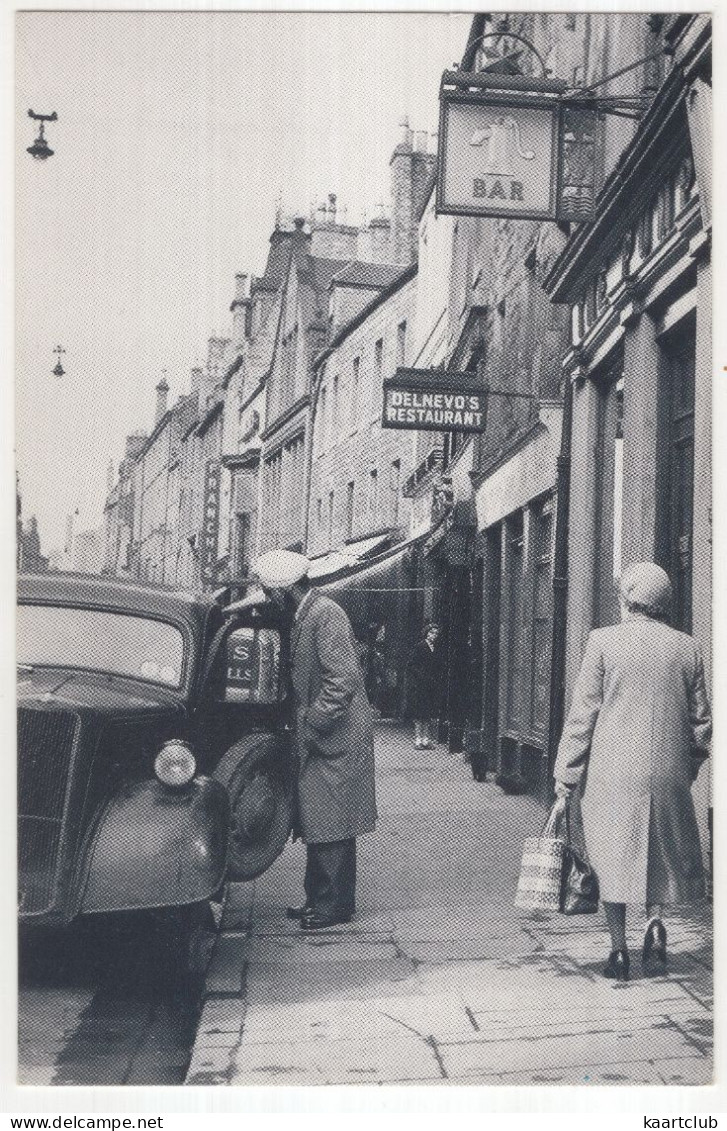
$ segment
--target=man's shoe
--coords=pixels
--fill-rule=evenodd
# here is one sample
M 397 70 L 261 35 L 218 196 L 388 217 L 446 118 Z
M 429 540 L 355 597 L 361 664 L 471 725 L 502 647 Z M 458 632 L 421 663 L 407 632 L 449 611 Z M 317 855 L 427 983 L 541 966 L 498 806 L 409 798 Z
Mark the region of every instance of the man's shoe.
M 349 923 L 352 918 L 352 913 L 348 913 L 344 915 L 324 916 L 313 911 L 309 914 L 301 918 L 301 929 L 306 932 L 320 930 L 343 924 Z
M 299 921 L 301 920 L 312 912 L 312 908 L 307 904 L 298 907 L 290 906 L 286 909 L 286 917 L 291 920 L 295 921 Z

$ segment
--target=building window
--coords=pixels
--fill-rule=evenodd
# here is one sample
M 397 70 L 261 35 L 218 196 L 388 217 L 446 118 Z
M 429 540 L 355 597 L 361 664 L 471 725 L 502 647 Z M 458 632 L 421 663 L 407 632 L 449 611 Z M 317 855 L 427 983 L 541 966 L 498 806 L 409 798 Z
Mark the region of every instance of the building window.
M 623 359 L 620 354 L 613 366 L 604 374 L 599 386 L 596 480 L 597 485 L 594 628 L 617 623 L 620 617 L 615 582 L 620 574 L 623 473 Z
M 351 539 L 353 534 L 354 516 L 355 482 L 351 481 L 347 485 L 346 510 L 346 540 Z
M 352 380 L 350 410 L 350 419 L 352 431 L 356 429 L 358 421 L 359 402 L 360 392 L 360 357 L 356 356 L 353 360 L 352 367 Z
M 330 490 L 328 497 L 328 544 L 330 548 L 333 544 L 334 512 L 334 492 Z
M 534 733 L 543 733 L 547 721 L 552 623 L 552 573 L 551 569 L 553 518 L 553 501 L 549 499 L 543 503 L 533 506 L 531 512 L 532 532 L 533 606 L 531 692 L 530 696 L 531 728 Z
M 390 506 L 389 510 L 391 525 L 397 525 L 399 520 L 399 505 L 400 493 L 401 471 L 401 461 L 397 459 L 391 463 L 390 488 Z
M 249 513 L 237 513 L 235 517 L 234 544 L 233 549 L 233 575 L 240 577 L 246 573 L 250 560 L 250 544 L 251 518 Z
M 333 379 L 331 413 L 332 429 L 331 427 L 332 439 L 332 443 L 335 445 L 337 437 L 337 431 L 339 420 L 339 399 L 340 379 L 339 375 L 335 375 Z
M 316 528 L 318 532 L 321 532 L 323 524 L 323 502 L 322 498 L 318 498 L 316 502 Z
M 267 538 L 268 548 L 278 548 L 280 536 L 281 510 L 282 464 L 283 454 L 281 450 L 267 460 L 267 471 L 264 490 L 265 508 L 265 516 L 267 520 Z
M 406 362 L 406 347 L 407 323 L 405 319 L 397 326 L 397 357 L 396 359 L 397 367 L 404 366 Z
M 383 339 L 379 339 L 375 342 L 374 349 L 374 368 L 373 375 L 369 391 L 369 398 L 370 418 L 372 422 L 378 420 L 380 411 L 380 405 L 383 376 Z
M 518 511 L 506 522 L 506 613 L 507 617 L 506 708 L 506 725 L 508 730 L 519 731 L 522 721 L 521 714 L 524 668 L 523 626 L 524 568 L 524 536 L 523 511 Z
M 371 519 L 375 521 L 378 509 L 378 472 L 376 468 L 370 470 L 369 479 L 369 511 Z
M 323 452 L 326 448 L 327 414 L 327 390 L 325 386 L 321 386 L 319 401 L 318 426 L 318 442 L 319 451 Z

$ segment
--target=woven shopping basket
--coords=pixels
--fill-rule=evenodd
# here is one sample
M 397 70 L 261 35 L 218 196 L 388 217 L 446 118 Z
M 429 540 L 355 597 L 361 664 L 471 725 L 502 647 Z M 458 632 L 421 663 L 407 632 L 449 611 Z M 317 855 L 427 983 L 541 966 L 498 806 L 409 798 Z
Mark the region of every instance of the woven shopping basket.
M 539 836 L 527 838 L 524 843 L 522 861 L 515 899 L 515 907 L 528 911 L 539 910 L 558 912 L 560 908 L 562 877 L 566 842 L 562 830 L 563 804 L 556 801 Z

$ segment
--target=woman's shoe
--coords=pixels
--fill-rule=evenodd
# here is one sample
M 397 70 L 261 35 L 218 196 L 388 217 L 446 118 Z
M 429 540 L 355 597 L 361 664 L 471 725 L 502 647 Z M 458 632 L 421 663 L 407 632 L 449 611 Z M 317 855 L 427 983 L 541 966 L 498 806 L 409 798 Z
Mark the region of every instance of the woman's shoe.
M 614 979 L 620 982 L 628 982 L 630 961 L 627 949 L 618 949 L 611 952 L 606 966 L 603 973 L 606 978 Z
M 645 970 L 650 973 L 663 973 L 666 967 L 667 958 L 666 949 L 667 935 L 663 922 L 656 918 L 648 926 L 645 934 L 642 955 L 642 964 Z

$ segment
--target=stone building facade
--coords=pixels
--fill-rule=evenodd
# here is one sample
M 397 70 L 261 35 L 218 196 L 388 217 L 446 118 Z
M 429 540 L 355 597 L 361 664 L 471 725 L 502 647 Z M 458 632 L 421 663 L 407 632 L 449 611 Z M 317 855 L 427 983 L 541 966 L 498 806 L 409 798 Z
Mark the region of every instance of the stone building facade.
M 367 289 L 368 304 L 359 315 L 338 329 L 327 348 L 315 360 L 311 415 L 311 462 L 308 498 L 308 555 L 316 557 L 377 536 L 396 538 L 408 527 L 408 506 L 402 495 L 402 484 L 411 471 L 412 447 L 410 436 L 381 428 L 382 380 L 408 361 L 416 288 L 415 268 L 408 268 L 378 276 L 384 285 L 381 290 Z
M 674 52 L 674 60 L 600 196 L 596 222 L 573 233 L 546 282 L 553 301 L 567 304 L 570 316 L 570 347 L 564 359 L 564 375 L 572 389 L 572 432 L 566 685 L 570 694 L 589 630 L 618 618 L 613 582 L 632 561 L 654 560 L 668 571 L 674 588 L 673 624 L 699 640 L 711 678 L 711 379 L 711 165 L 711 25 L 707 15 L 662 17 L 659 30 Z M 696 788 L 703 836 L 707 845 L 708 769 L 705 765 Z

